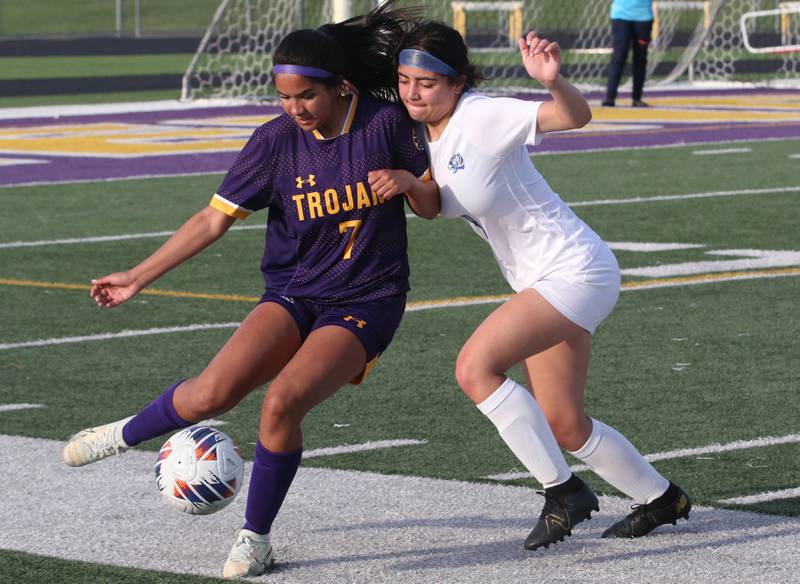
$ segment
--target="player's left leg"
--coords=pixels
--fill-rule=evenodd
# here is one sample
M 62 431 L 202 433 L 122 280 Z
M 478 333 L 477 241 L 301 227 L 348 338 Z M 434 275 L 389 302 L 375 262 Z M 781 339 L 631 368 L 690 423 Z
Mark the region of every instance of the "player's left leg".
M 650 45 L 653 21 L 633 22 L 633 32 L 632 51 L 633 55 L 632 64 L 632 105 L 635 107 L 646 107 L 649 105 L 642 100 L 643 91 L 646 75 L 648 50 Z
M 647 533 L 659 525 L 673 523 L 680 517 L 687 517 L 691 506 L 686 494 L 657 472 L 629 441 L 613 428 L 597 420 L 588 418 L 584 415 L 584 390 L 589 361 L 590 335 L 585 333 L 575 338 L 561 343 L 526 360 L 525 366 L 528 384 L 532 388 L 560 445 L 592 468 L 595 473 L 638 503 L 634 512 L 605 532 L 603 537 L 636 537 Z
M 264 573 L 274 561 L 269 536 L 273 522 L 280 509 L 300 464 L 302 456 L 302 442 L 301 423 L 305 415 L 315 406 L 335 393 L 358 375 L 366 365 L 366 351 L 356 336 L 347 329 L 337 326 L 325 326 L 311 332 L 303 344 L 270 385 L 263 401 L 259 433 L 248 493 L 245 524 L 229 555 L 223 570 L 223 577 L 255 576 Z
M 507 370 L 530 355 L 538 353 L 585 332 L 560 313 L 536 290 L 524 290 L 497 309 L 479 326 L 462 349 L 456 364 L 456 377 L 462 389 L 497 428 L 502 438 L 520 461 L 544 487 L 545 503 L 537 523 L 526 539 L 525 548 L 532 550 L 563 540 L 579 522 L 589 518 L 592 510 L 598 510 L 597 498 L 591 490 L 571 472 L 544 415 L 537 402 L 528 390 L 504 375 Z

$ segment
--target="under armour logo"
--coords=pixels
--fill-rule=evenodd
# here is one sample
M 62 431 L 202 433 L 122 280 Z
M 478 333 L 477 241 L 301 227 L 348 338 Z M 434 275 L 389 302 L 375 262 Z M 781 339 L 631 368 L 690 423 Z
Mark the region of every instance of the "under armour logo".
M 360 320 L 350 315 L 347 316 L 342 319 L 345 321 L 354 321 L 359 329 L 363 329 L 367 323 L 365 322 L 367 321 Z
M 301 176 L 296 177 L 296 185 L 298 189 L 302 189 L 303 185 L 307 184 L 312 187 L 316 185 L 315 179 L 315 175 L 311 174 L 313 175 L 308 175 L 308 177 L 305 181 Z

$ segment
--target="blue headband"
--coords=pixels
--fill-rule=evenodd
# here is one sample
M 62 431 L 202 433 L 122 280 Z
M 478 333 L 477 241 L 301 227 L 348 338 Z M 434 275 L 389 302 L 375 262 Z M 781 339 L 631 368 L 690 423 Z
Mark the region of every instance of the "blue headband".
M 429 53 L 415 49 L 403 49 L 399 55 L 399 64 L 419 68 L 450 77 L 457 77 L 458 73 L 454 68 Z
M 273 74 L 289 74 L 298 75 L 315 78 L 334 78 L 336 75 L 326 70 L 317 68 L 297 65 L 281 64 L 273 66 Z

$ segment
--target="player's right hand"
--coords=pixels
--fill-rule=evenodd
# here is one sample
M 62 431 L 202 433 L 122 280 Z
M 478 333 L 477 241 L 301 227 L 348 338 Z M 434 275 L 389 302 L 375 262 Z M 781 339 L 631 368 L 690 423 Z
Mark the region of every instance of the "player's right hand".
M 129 272 L 119 272 L 110 274 L 101 278 L 91 280 L 91 285 L 90 296 L 100 308 L 113 308 L 126 301 L 136 295 L 142 288 L 134 279 Z

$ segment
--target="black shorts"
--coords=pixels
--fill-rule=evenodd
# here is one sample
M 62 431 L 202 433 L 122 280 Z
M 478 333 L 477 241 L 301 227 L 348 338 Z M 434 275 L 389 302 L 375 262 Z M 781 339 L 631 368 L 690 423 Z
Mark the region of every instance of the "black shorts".
M 351 331 L 358 339 L 364 348 L 367 364 L 364 371 L 352 383 L 360 383 L 390 343 L 401 321 L 406 306 L 406 295 L 402 294 L 358 304 L 322 304 L 300 298 L 294 298 L 267 291 L 262 296 L 259 303 L 274 302 L 284 307 L 294 319 L 300 332 L 302 342 L 312 331 L 325 326 L 339 326 Z

